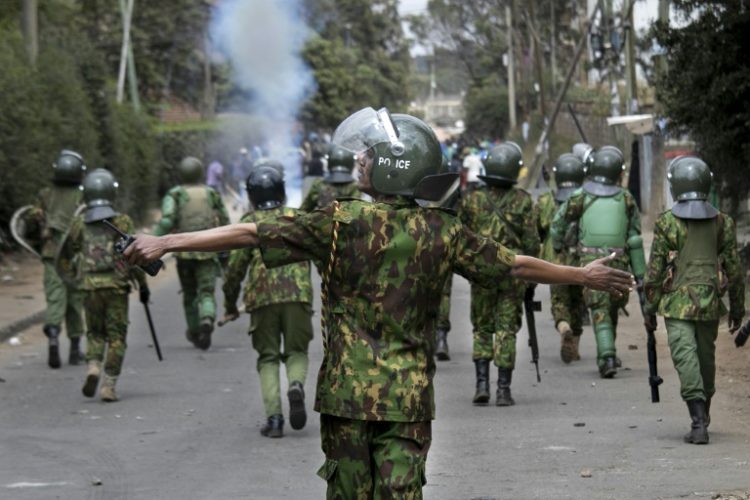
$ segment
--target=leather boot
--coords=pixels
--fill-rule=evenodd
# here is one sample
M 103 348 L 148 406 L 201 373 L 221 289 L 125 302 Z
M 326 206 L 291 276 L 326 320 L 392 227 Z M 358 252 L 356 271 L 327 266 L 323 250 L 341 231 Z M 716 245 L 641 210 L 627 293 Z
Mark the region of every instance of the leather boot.
M 200 332 L 197 339 L 196 344 L 197 347 L 204 351 L 209 349 L 211 345 L 211 335 L 213 331 L 213 318 L 205 318 L 201 320 L 199 330 Z
M 92 360 L 88 362 L 88 367 L 85 382 L 82 388 L 82 393 L 87 397 L 91 398 L 95 396 L 101 373 L 101 362 L 97 360 Z
M 575 353 L 576 347 L 574 343 L 574 338 L 571 326 L 567 321 L 560 321 L 557 325 L 557 329 L 561 336 L 561 343 L 560 352 L 561 360 L 566 364 L 568 364 L 575 359 L 576 351 Z
M 448 332 L 444 329 L 438 329 L 436 332 L 436 356 L 437 360 L 441 361 L 445 361 L 450 360 L 450 356 L 447 341 L 447 336 Z
M 478 359 L 474 361 L 476 374 L 476 391 L 473 400 L 473 404 L 478 405 L 486 405 L 489 401 L 490 396 L 489 389 L 489 371 L 490 359 Z
M 272 438 L 279 438 L 283 437 L 283 428 L 284 420 L 282 415 L 273 415 L 268 417 L 266 425 L 265 423 L 260 431 L 261 435 Z
M 709 441 L 709 437 L 707 429 L 706 416 L 706 402 L 702 400 L 690 400 L 686 402 L 691 418 L 691 431 L 684 436 L 685 443 L 702 444 L 707 444 Z
M 512 369 L 498 368 L 498 374 L 496 398 L 496 406 L 510 406 L 515 404 L 515 402 L 511 395 L 511 391 L 510 387 L 512 378 Z
M 45 325 L 43 329 L 44 333 L 48 338 L 48 365 L 50 368 L 57 369 L 61 367 L 61 361 L 59 353 L 59 340 L 60 330 L 58 326 L 52 325 Z
M 304 398 L 304 391 L 302 383 L 298 381 L 291 382 L 287 395 L 290 409 L 289 418 L 292 429 L 297 430 L 304 428 L 306 421 L 306 414 Z
M 608 379 L 612 378 L 616 375 L 617 371 L 616 365 L 616 361 L 615 357 L 609 357 L 605 359 L 605 363 L 599 368 L 601 378 Z
M 100 390 L 100 399 L 105 402 L 115 402 L 119 399 L 116 393 L 115 388 L 117 377 L 115 376 L 111 376 L 105 373 L 102 378 L 102 382 Z
M 75 366 L 80 364 L 85 358 L 83 354 L 80 349 L 80 336 L 75 338 L 71 338 L 70 341 L 69 364 Z

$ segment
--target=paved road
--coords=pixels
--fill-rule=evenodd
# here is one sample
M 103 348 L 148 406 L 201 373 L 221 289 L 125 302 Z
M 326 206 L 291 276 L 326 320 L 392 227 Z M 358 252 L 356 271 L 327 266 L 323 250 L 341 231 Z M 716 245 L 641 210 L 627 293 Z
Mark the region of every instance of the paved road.
M 140 304 L 132 297 L 129 348 L 118 389 L 122 400 L 114 405 L 84 398 L 80 392 L 85 368 L 64 366 L 59 372 L 46 369 L 44 338 L 35 328 L 25 333 L 22 347 L 0 347 L 0 425 L 0 499 L 295 499 L 324 498 L 325 485 L 315 474 L 323 459 L 319 446 L 317 414 L 303 431 L 286 430 L 286 438 L 273 441 L 258 435 L 263 416 L 253 350 L 245 332 L 248 316 L 217 331 L 211 351 L 199 352 L 186 342 L 173 263 L 154 287 L 153 309 L 166 361 L 158 363 L 149 342 Z M 559 362 L 557 337 L 551 333 L 547 287 L 538 288 L 545 307 L 537 321 L 540 331 L 542 383 L 536 383 L 523 331 L 519 337 L 519 360 L 513 385 L 516 407 L 472 407 L 473 367 L 471 362 L 468 284 L 461 278 L 454 280 L 451 344 L 453 360 L 439 365 L 436 381 L 438 417 L 434 424 L 434 440 L 428 463 L 427 499 L 577 499 L 710 498 L 713 492 L 750 489 L 750 455 L 747 402 L 731 401 L 720 392 L 715 404 L 710 446 L 685 445 L 680 440 L 688 425 L 687 413 L 678 396 L 677 380 L 663 344 L 660 348 L 660 365 L 665 378 L 661 404 L 651 405 L 646 381 L 645 344 L 636 319 L 623 318 L 626 326 L 617 341 L 625 367 L 614 381 L 599 380 L 594 363 L 594 340 L 589 330 L 582 343 L 583 360 L 568 367 Z M 316 335 L 311 351 L 312 376 L 321 360 L 320 337 Z M 314 375 L 305 386 L 309 395 L 314 390 Z M 587 468 L 592 477 L 580 477 Z

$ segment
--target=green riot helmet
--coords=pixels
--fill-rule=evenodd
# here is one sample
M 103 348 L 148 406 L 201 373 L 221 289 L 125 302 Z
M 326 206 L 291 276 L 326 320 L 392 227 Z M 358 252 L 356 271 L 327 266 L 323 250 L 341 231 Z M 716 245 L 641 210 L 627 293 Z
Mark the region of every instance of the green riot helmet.
M 585 166 L 587 179 L 583 186 L 584 190 L 596 196 L 613 196 L 622 190 L 618 185 L 621 174 L 625 170 L 624 157 L 621 151 L 617 148 L 613 146 L 605 146 L 592 153 L 590 161 Z
M 112 206 L 116 196 L 118 184 L 115 178 L 111 172 L 103 168 L 97 168 L 91 172 L 85 177 L 81 186 L 83 193 L 83 198 L 86 205 L 86 211 L 84 217 L 84 223 L 91 223 L 110 218 L 117 215 Z
M 673 159 L 668 168 L 667 178 L 670 184 L 670 189 L 672 196 L 676 203 L 672 208 L 673 215 L 686 219 L 710 219 L 718 216 L 718 211 L 707 201 L 713 179 L 713 175 L 706 163 L 697 157 L 689 156 L 683 156 Z
M 268 210 L 282 206 L 285 199 L 285 189 L 283 173 L 283 169 L 279 170 L 280 163 L 272 161 L 268 161 L 254 165 L 247 178 L 246 185 L 249 198 L 253 205 L 258 210 Z
M 478 175 L 478 178 L 490 185 L 506 187 L 516 183 L 520 170 L 523 165 L 522 151 L 519 145 L 513 142 L 507 141 L 491 149 L 488 155 L 482 161 L 484 168 L 484 175 Z
M 553 166 L 554 177 L 557 189 L 554 194 L 555 200 L 562 202 L 566 201 L 574 191 L 582 185 L 585 176 L 583 163 L 574 153 L 565 153 L 556 160 Z
M 179 165 L 178 170 L 181 183 L 188 184 L 198 184 L 202 182 L 204 177 L 204 168 L 202 162 L 197 158 L 190 156 L 183 158 Z
M 375 192 L 386 195 L 399 195 L 431 202 L 440 200 L 450 191 L 454 191 L 459 185 L 458 175 L 454 173 L 441 173 L 441 148 L 436 136 L 429 126 L 414 116 L 403 114 L 391 114 L 384 107 L 377 111 L 372 108 L 365 108 L 350 116 L 339 125 L 334 133 L 332 143 L 354 154 L 367 154 L 373 161 L 370 176 L 370 183 Z
M 284 177 L 284 165 L 278 160 L 270 158 L 265 157 L 257 159 L 253 162 L 251 170 L 255 168 L 264 166 L 273 168 L 277 170 L 283 181 Z
M 327 156 L 328 160 L 328 174 L 324 180 L 327 184 L 347 184 L 353 182 L 352 172 L 355 158 L 353 153 L 331 143 Z
M 80 185 L 87 168 L 81 155 L 71 150 L 64 149 L 60 153 L 57 159 L 53 165 L 54 171 L 53 178 L 53 182 L 57 184 Z

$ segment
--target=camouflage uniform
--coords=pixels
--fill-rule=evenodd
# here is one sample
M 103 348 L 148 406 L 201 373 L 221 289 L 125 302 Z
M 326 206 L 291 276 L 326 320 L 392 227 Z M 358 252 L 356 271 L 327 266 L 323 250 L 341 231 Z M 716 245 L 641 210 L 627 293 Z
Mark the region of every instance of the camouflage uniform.
M 174 232 L 184 232 L 210 228 L 228 224 L 229 218 L 220 195 L 210 187 L 203 185 L 180 185 L 171 189 L 162 201 L 162 217 L 152 233 L 158 236 Z M 176 252 L 177 269 L 182 291 L 188 339 L 196 343 L 202 324 L 208 323 L 212 327 L 216 312 L 216 306 L 214 294 L 215 282 L 220 269 L 216 255 L 212 253 L 188 252 Z M 190 220 L 186 216 L 189 210 Z
M 289 383 L 298 382 L 304 385 L 308 366 L 308 345 L 313 336 L 311 316 L 312 292 L 309 262 L 296 263 L 273 269 L 266 269 L 258 249 L 249 248 L 231 251 L 223 287 L 225 298 L 224 304 L 227 314 L 237 312 L 236 303 L 243 280 L 248 277 L 244 292 L 245 309 L 251 316 L 250 333 L 254 349 L 258 352 L 257 369 L 260 376 L 264 406 L 268 417 L 282 414 L 280 391 L 279 364 L 283 361 L 286 365 Z M 290 207 L 256 211 L 243 216 L 241 222 L 263 222 L 281 215 L 293 217 L 296 211 Z
M 550 228 L 552 242 L 555 249 L 561 249 L 577 246 L 579 265 L 584 265 L 615 252 L 617 256 L 611 261 L 610 266 L 622 270 L 628 271 L 630 267 L 630 259 L 626 248 L 583 248 L 578 244 L 585 230 L 580 222 L 585 212 L 598 197 L 579 188 L 557 211 Z M 618 297 L 606 292 L 584 288 L 583 293 L 584 301 L 591 312 L 592 322 L 597 341 L 597 360 L 600 370 L 604 368 L 607 358 L 616 358 L 615 344 L 619 310 L 627 305 L 629 294 L 625 293 Z M 626 227 L 623 242 L 633 236 L 640 236 L 641 230 L 640 214 L 634 198 L 628 190 L 622 188 L 615 197 L 622 197 L 625 209 Z M 602 341 L 602 332 L 614 336 L 611 340 Z
M 145 274 L 140 268 L 128 266 L 114 249 L 114 244 L 121 238 L 102 223 L 85 224 L 82 217 L 77 217 L 74 221 L 66 244 L 68 255 L 78 257 L 81 276 L 81 288 L 85 293 L 84 301 L 88 328 L 86 361 L 104 361 L 105 352 L 104 371 L 105 375 L 115 378 L 120 374 L 127 345 L 126 340 L 128 321 L 128 297 L 131 287 L 131 282 L 137 282 L 139 287 L 146 287 Z M 132 234 L 134 230 L 133 221 L 126 215 L 117 215 L 110 221 L 125 233 Z
M 581 337 L 583 323 L 581 311 L 583 305 L 583 288 L 579 286 L 567 285 L 550 285 L 551 297 L 551 313 L 556 326 L 563 320 L 571 326 L 574 337 Z M 567 265 L 577 265 L 574 253 L 564 249 L 561 253 L 556 254 L 552 245 L 552 239 L 550 233 L 550 227 L 556 212 L 562 204 L 557 202 L 550 191 L 541 195 L 538 199 L 535 208 L 538 230 L 542 243 L 541 258 L 550 262 Z
M 300 206 L 300 210 L 309 211 L 316 209 L 324 208 L 330 205 L 334 200 L 344 198 L 353 198 L 360 199 L 361 193 L 357 187 L 355 182 L 335 184 L 325 182 L 324 179 L 318 178 L 313 181 L 308 193 Z
M 437 329 L 447 332 L 451 330 L 450 313 L 450 308 L 452 287 L 453 275 L 450 274 L 446 281 L 444 286 L 439 308 L 438 313 Z
M 84 329 L 83 320 L 83 295 L 74 283 L 75 273 L 71 260 L 63 255 L 55 262 L 59 247 L 72 222 L 75 211 L 82 204 L 82 193 L 77 186 L 53 186 L 41 190 L 31 216 L 38 221 L 42 227 L 42 242 L 41 255 L 44 268 L 44 289 L 47 306 L 45 320 L 45 324 L 59 328 L 64 321 L 69 339 L 81 338 Z
M 722 287 L 718 266 L 728 281 L 730 317 L 742 319 L 744 315 L 744 280 L 738 257 L 734 222 L 728 215 L 720 213 L 715 219 L 699 220 L 679 219 L 671 211 L 663 212 L 656 222 L 648 269 L 644 284 L 646 299 L 645 310 L 647 314 L 658 314 L 665 317 L 672 358 L 681 382 L 681 396 L 685 401 L 696 400 L 709 401 L 715 392 L 715 341 L 717 337 L 719 318 L 728 312 L 721 299 Z M 679 259 L 680 253 L 690 252 L 687 244 L 689 233 L 706 242 L 716 242 L 714 247 L 717 261 L 705 263 L 705 269 L 710 279 L 698 279 L 696 284 L 696 270 Z M 684 266 L 692 270 L 692 276 L 680 270 Z
M 540 243 L 534 218 L 533 202 L 531 196 L 525 191 L 515 188 L 505 189 L 488 187 L 475 190 L 462 199 L 459 211 L 460 217 L 465 226 L 482 236 L 494 240 L 515 252 L 536 257 L 539 252 Z M 490 290 L 473 284 L 471 288 L 471 318 L 474 332 L 473 347 L 473 359 L 493 359 L 496 367 L 513 370 L 515 364 L 516 350 L 516 335 L 522 324 L 522 312 L 525 283 L 503 275 Z
M 338 211 L 333 207 L 257 225 L 259 243 L 266 266 L 271 267 L 310 259 L 321 269 L 327 269 L 332 249 L 333 220 L 338 222 L 335 259 L 328 289 L 328 319 L 327 347 L 318 378 L 315 408 L 321 413 L 322 446 L 327 459 L 319 474 L 328 481 L 328 498 L 376 498 L 421 498 L 426 455 L 431 441 L 431 421 L 434 417 L 434 333 L 442 290 L 450 273 L 455 271 L 468 279 L 490 287 L 509 273 L 515 254 L 493 241 L 486 240 L 463 228 L 458 219 L 443 210 L 418 208 L 412 200 L 396 197 L 387 202 L 342 201 Z

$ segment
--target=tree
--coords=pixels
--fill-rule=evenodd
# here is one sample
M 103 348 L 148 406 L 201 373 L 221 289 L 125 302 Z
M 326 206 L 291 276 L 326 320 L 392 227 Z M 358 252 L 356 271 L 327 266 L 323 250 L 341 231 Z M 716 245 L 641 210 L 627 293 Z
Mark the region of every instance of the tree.
M 669 120 L 670 133 L 688 133 L 696 143 L 699 154 L 707 161 L 715 175 L 722 193 L 733 201 L 732 211 L 736 211 L 739 200 L 750 190 L 750 178 L 747 174 L 750 163 L 750 143 L 747 139 L 747 132 L 750 121 L 750 62 L 746 56 L 750 51 L 750 9 L 740 0 L 706 2 L 675 0 L 672 5 L 682 14 L 684 23 L 677 27 L 671 27 L 659 22 L 653 27 L 653 35 L 666 52 L 668 70 L 657 77 L 657 96 L 663 105 Z

